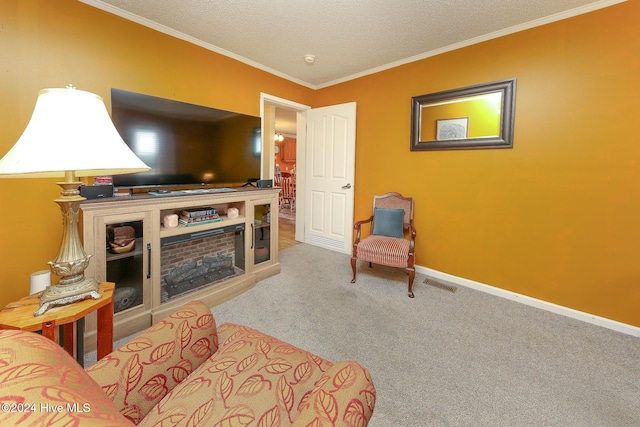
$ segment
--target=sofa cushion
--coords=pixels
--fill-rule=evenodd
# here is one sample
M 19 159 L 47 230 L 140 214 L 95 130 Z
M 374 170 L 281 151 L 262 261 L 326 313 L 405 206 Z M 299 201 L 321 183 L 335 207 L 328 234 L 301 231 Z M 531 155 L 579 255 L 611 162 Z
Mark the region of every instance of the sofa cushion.
M 315 388 L 304 395 L 299 407 L 300 413 L 293 423 L 293 427 L 335 425 L 346 426 L 366 426 L 373 413 L 376 399 L 376 391 L 368 371 L 355 361 L 341 361 L 331 366 L 315 384 Z
M 215 321 L 208 306 L 201 302 L 193 301 L 186 304 L 168 317 L 158 322 L 143 333 L 87 369 L 88 374 L 93 377 L 111 399 L 122 414 L 135 423 L 139 423 L 146 415 L 166 394 L 187 377 L 217 350 L 218 345 Z
M 195 420 L 204 425 L 213 425 L 214 420 L 222 425 L 292 425 L 308 393 L 314 389 L 314 384 L 331 368 L 331 363 L 315 355 L 248 327 L 224 323 L 218 329 L 220 347 L 218 352 L 193 372 L 191 376 L 172 390 L 148 415 L 140 425 L 145 426 L 167 423 L 174 425 L 193 425 Z
M 0 425 L 5 426 L 21 425 L 30 426 L 58 425 L 63 426 L 89 425 L 94 426 L 134 426 L 122 414 L 100 387 L 64 349 L 51 340 L 33 332 L 14 330 L 0 330 L 0 402 L 3 406 L 0 412 Z
M 139 426 L 164 425 L 181 426 L 196 425 L 289 426 L 326 425 L 365 426 L 372 415 L 376 394 L 369 372 L 357 363 L 352 361 L 339 362 L 334 365 L 320 357 L 250 328 L 232 324 L 223 324 L 218 329 L 220 344 L 219 350 L 165 397 L 147 416 Z

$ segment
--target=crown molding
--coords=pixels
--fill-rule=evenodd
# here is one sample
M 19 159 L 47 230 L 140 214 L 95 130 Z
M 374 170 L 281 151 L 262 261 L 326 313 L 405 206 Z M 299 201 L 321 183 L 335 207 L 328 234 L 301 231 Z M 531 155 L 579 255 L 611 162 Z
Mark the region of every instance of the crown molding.
M 314 85 L 281 72 L 261 64 L 212 44 L 206 42 L 166 26 L 103 2 L 100 0 L 77 0 L 83 3 L 141 25 L 182 40 L 238 61 L 255 68 L 285 79 L 303 86 L 313 89 L 317 89 Z
M 396 67 L 415 62 L 431 57 L 487 41 L 559 21 L 577 16 L 628 1 L 629 0 L 602 0 L 587 5 L 531 21 L 487 34 L 460 42 L 387 64 L 318 85 L 313 88 L 317 89 L 321 89 L 369 75 L 388 70 Z
M 305 87 L 315 90 L 324 88 L 394 68 L 400 66 L 497 38 L 577 16 L 628 1 L 629 0 L 602 0 L 569 10 L 514 26 L 460 42 L 367 70 L 320 84 L 315 85 L 291 76 L 214 45 L 137 15 L 98 0 L 78 0 L 81 2 L 160 32 L 204 48 L 222 55 L 236 60 L 252 67 L 282 78 Z

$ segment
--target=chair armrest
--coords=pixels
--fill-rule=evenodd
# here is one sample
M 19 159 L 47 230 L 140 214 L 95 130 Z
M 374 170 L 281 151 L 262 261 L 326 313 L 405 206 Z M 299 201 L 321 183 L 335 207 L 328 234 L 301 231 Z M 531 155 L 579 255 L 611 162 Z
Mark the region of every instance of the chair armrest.
M 209 357 L 217 351 L 218 343 L 215 321 L 208 306 L 198 301 L 193 301 L 184 305 L 174 313 L 154 325 L 86 370 L 112 400 L 121 413 L 137 425 L 155 405 L 171 390 Z
M 356 237 L 353 245 L 358 244 L 361 238 L 361 227 L 363 224 L 370 223 L 373 221 L 373 214 L 371 217 L 365 220 L 359 221 L 354 224 L 354 229 L 356 232 Z
M 367 425 L 374 409 L 376 397 L 376 391 L 368 370 L 356 362 L 352 361 L 343 361 L 335 364 L 317 381 L 314 389 L 303 396 L 299 409 L 299 413 L 292 425 L 296 426 L 319 425 L 357 425 L 362 426 Z
M 409 232 L 411 243 L 411 249 L 413 249 L 414 242 L 417 232 L 413 223 L 413 220 L 410 220 L 409 225 Z

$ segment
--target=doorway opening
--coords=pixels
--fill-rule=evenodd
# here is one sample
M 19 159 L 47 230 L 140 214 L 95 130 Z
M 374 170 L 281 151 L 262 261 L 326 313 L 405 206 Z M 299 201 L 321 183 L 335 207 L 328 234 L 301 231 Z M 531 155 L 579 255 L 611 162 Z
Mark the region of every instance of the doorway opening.
M 305 123 L 303 112 L 311 107 L 262 93 L 261 98 L 261 112 L 263 128 L 263 144 L 262 175 L 263 179 L 274 179 L 274 186 L 282 188 L 279 199 L 279 249 L 283 249 L 304 241 L 304 226 L 303 222 L 304 214 L 304 178 L 304 155 Z
M 279 197 L 279 249 L 283 249 L 299 243 L 295 239 L 296 214 L 297 210 L 296 194 L 297 156 L 296 150 L 297 140 L 297 128 L 296 109 L 275 106 L 274 137 L 274 185 L 282 188 Z

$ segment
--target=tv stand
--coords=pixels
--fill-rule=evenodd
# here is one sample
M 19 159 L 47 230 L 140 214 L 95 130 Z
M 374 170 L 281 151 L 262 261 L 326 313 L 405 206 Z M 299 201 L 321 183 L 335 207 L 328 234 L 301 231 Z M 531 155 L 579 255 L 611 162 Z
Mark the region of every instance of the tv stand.
M 146 193 L 103 199 L 87 200 L 81 204 L 83 238 L 85 250 L 92 258 L 85 274 L 100 281 L 115 282 L 114 301 L 114 340 L 121 339 L 150 326 L 171 313 L 179 306 L 193 299 L 200 299 L 212 307 L 237 296 L 254 286 L 256 282 L 280 272 L 278 253 L 278 188 L 239 187 L 230 189 L 216 188 L 177 190 L 157 195 Z M 183 223 L 174 228 L 165 228 L 165 217 L 187 210 L 206 207 L 216 211 L 220 217 Z M 127 251 L 109 249 L 109 238 L 125 229 L 130 233 L 135 232 L 135 245 Z M 88 349 L 95 340 L 96 320 L 89 317 L 86 324 Z

